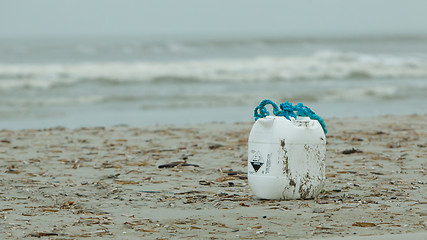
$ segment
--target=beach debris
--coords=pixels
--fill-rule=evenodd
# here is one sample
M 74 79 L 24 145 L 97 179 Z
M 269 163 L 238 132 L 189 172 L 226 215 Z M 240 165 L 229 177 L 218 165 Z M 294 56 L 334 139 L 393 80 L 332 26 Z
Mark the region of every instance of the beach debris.
M 152 229 L 135 229 L 135 231 L 144 232 L 151 232 L 149 233 L 160 232 L 158 230 Z
M 355 148 L 350 148 L 352 149 L 347 149 L 341 152 L 343 154 L 350 154 L 356 153 L 360 153 L 364 152 L 360 150 Z
M 0 209 L 0 212 L 13 211 L 16 209 L 10 208 L 3 208 L 5 209 Z
M 58 233 L 50 232 L 37 232 L 27 235 L 31 237 L 35 237 L 39 238 L 45 236 L 56 236 L 60 235 Z
M 212 181 L 200 180 L 199 183 L 201 185 L 210 185 L 214 183 Z
M 60 210 L 56 209 L 46 208 L 41 208 L 40 211 L 45 212 L 57 212 Z
M 139 174 L 143 172 L 138 170 L 132 169 L 128 171 L 127 170 L 126 174 L 130 174 L 132 173 Z
M 225 170 L 221 168 L 222 169 L 219 169 L 220 172 L 225 173 L 230 176 L 237 175 L 245 175 L 248 173 L 241 171 L 235 171 L 232 169 Z M 246 158 L 245 161 L 247 160 Z
M 112 174 L 106 175 L 101 177 L 100 180 L 113 179 L 118 178 L 116 177 L 120 176 L 120 173 L 114 173 L 116 174 Z
M 140 183 L 136 181 L 126 180 L 120 180 L 116 179 L 118 180 L 114 180 L 115 183 L 125 185 L 136 185 Z
M 337 171 L 338 174 L 354 174 L 358 173 L 355 171 L 344 170 L 340 171 Z
M 323 213 L 326 211 L 324 209 L 318 208 L 314 208 L 312 212 L 315 213 Z
M 381 131 L 376 131 L 375 133 L 376 135 L 380 135 L 387 134 L 385 132 Z
M 416 212 L 416 214 L 417 214 L 424 217 L 427 216 L 427 210 L 423 212 Z
M 200 166 L 196 164 L 192 164 L 185 162 L 187 161 L 175 161 L 177 162 L 173 162 L 165 164 L 159 165 L 158 168 L 171 168 L 175 167 L 188 166 L 198 167 Z
M 398 142 L 390 142 L 392 143 L 388 143 L 385 145 L 389 148 L 400 148 L 401 146 L 402 145 Z
M 329 199 L 325 200 L 318 200 L 320 199 L 316 200 L 316 203 L 319 204 L 331 204 L 336 202 L 333 200 L 327 200 Z
M 231 180 L 242 179 L 247 179 L 247 176 L 235 175 L 231 175 L 233 176 L 226 176 L 218 178 L 214 181 L 219 182 L 223 182 Z
M 138 191 L 138 193 L 163 193 L 176 194 L 173 192 L 165 192 L 159 191 L 145 190 L 140 190 L 142 191 Z
M 146 161 L 130 162 L 126 161 L 125 164 L 125 165 L 130 166 L 146 166 L 151 165 Z
M 95 169 L 100 168 L 102 169 L 113 168 L 121 169 L 123 167 L 116 161 L 112 162 L 106 161 L 102 163 L 101 166 L 94 166 Z
M 209 149 L 213 150 L 223 147 L 224 145 L 216 143 L 210 143 L 208 146 Z
M 375 227 L 376 225 L 375 223 L 365 222 L 356 222 L 352 224 L 352 226 L 363 227 Z
M 18 174 L 22 172 L 22 171 L 14 169 L 9 169 L 5 171 L 5 173 L 14 174 Z

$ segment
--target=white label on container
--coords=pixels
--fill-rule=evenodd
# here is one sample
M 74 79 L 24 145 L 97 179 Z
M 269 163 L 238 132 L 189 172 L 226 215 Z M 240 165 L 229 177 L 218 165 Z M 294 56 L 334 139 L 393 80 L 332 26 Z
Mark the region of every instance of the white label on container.
M 264 163 L 264 161 L 261 155 L 260 151 L 257 151 L 252 157 L 250 161 L 250 162 L 252 166 L 255 171 L 255 172 L 259 172 L 258 171 Z

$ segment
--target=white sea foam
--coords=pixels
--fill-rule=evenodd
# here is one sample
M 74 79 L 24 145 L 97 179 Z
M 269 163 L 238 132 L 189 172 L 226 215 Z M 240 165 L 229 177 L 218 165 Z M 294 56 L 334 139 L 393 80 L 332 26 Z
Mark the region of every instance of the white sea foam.
M 29 88 L 49 88 L 57 86 L 65 86 L 78 84 L 82 82 L 92 81 L 98 84 L 108 83 L 137 82 L 155 82 L 170 81 L 178 85 L 182 81 L 198 81 L 202 82 L 223 81 L 288 81 L 310 79 L 344 79 L 388 78 L 427 77 L 427 57 L 402 57 L 383 55 L 378 55 L 344 52 L 322 51 L 309 56 L 293 56 L 277 57 L 271 56 L 242 59 L 210 60 L 167 62 L 138 62 L 130 63 L 118 62 L 96 63 L 60 64 L 0 64 L 0 89 Z
M 325 92 L 321 92 L 317 95 L 315 100 L 328 101 L 343 101 L 362 100 L 385 99 L 392 99 L 400 97 L 398 92 L 398 88 L 393 86 L 382 86 L 380 87 L 370 87 L 348 88 L 336 88 L 332 90 L 326 90 Z

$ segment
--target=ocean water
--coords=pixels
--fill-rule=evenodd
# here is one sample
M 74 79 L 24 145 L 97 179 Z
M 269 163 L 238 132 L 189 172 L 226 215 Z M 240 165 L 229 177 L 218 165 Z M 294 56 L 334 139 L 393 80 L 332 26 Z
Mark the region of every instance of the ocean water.
M 160 124 L 191 124 L 217 121 L 232 122 L 253 120 L 253 109 L 262 99 L 272 99 L 278 103 L 288 101 L 295 103 L 302 102 L 322 117 L 361 117 L 391 114 L 427 114 L 427 36 L 389 36 L 385 37 L 308 38 L 177 39 L 171 40 L 137 38 L 97 38 L 63 39 L 59 38 L 41 39 L 0 39 L 0 129 L 44 128 L 57 126 L 74 127 L 107 126 L 122 124 L 141 126 Z

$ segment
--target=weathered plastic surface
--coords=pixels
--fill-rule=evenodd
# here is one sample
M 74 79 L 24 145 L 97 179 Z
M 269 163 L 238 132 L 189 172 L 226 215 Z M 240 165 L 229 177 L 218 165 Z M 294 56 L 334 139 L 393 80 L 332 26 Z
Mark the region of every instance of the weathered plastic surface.
M 257 197 L 263 199 L 308 199 L 316 197 L 321 191 L 323 187 L 325 178 L 325 166 L 326 138 L 322 128 L 317 120 L 312 120 L 307 117 L 299 117 L 295 119 L 288 120 L 284 117 L 268 116 L 269 117 L 258 119 L 255 123 L 250 134 L 248 144 L 248 178 L 249 186 Z

